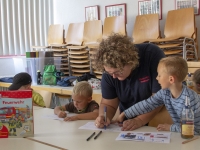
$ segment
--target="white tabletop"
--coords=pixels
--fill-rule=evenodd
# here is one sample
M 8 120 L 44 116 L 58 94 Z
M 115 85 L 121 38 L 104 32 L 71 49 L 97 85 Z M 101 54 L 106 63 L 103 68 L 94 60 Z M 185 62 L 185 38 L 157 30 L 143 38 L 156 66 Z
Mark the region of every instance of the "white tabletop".
M 0 149 L 3 150 L 58 150 L 58 148 L 56 148 L 46 145 L 33 141 L 27 139 L 21 138 L 7 138 L 5 139 L 0 139 Z
M 185 140 L 181 138 L 180 133 L 176 133 L 172 132 L 171 137 L 171 141 L 169 144 L 157 143 L 140 142 L 128 141 L 117 141 L 115 140 L 119 133 L 120 132 L 104 132 L 99 136 L 97 140 L 92 139 L 88 141 L 85 140 L 95 131 L 89 130 L 77 129 L 81 126 L 87 123 L 87 120 L 83 121 L 63 122 L 65 121 L 53 120 L 40 117 L 45 114 L 52 114 L 54 110 L 46 108 L 40 109 L 34 110 L 35 133 L 33 139 L 48 143 L 64 148 L 71 150 L 91 150 L 89 149 L 98 150 L 108 150 L 112 149 L 119 150 L 131 150 L 135 149 L 142 150 L 170 150 L 168 149 L 177 150 L 199 150 L 199 145 L 200 139 L 191 142 L 186 144 L 181 143 Z M 146 126 L 134 131 L 147 132 L 157 132 L 155 128 Z

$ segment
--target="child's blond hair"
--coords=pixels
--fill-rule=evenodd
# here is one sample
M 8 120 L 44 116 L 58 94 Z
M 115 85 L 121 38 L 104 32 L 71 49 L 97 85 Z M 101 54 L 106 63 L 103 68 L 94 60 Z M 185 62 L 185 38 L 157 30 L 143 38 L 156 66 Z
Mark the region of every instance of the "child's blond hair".
M 93 92 L 93 90 L 90 84 L 86 81 L 80 81 L 82 82 L 78 82 L 74 87 L 72 93 L 74 95 L 78 95 L 86 97 L 91 97 Z
M 187 63 L 183 58 L 176 56 L 174 57 L 167 57 L 160 60 L 159 64 L 163 64 L 165 66 L 166 70 L 167 73 L 176 77 L 177 81 L 180 82 L 184 81 L 185 78 L 188 73 L 188 67 Z

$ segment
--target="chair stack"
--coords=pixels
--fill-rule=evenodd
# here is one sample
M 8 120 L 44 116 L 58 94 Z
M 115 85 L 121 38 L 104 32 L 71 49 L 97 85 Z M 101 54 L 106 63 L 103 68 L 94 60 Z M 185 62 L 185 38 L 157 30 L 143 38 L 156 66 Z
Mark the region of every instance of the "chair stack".
M 59 70 L 63 71 L 65 75 L 69 75 L 68 71 L 67 54 L 68 56 L 67 51 L 66 44 L 64 44 L 64 26 L 60 24 L 53 24 L 55 25 L 50 25 L 48 31 L 47 41 L 48 45 L 46 46 L 32 46 L 33 50 L 42 50 L 50 52 L 52 54 L 51 57 L 61 57 L 61 62 L 57 61 L 60 60 L 55 58 L 54 65 L 56 65 L 56 69 Z M 44 57 L 43 55 L 42 57 Z
M 154 40 L 150 40 L 150 42 L 155 44 L 161 48 L 164 52 L 166 56 L 178 56 L 182 57 L 186 60 L 198 60 L 197 52 L 196 47 L 196 36 L 197 36 L 196 32 L 195 19 L 194 12 L 194 8 L 183 8 L 185 9 L 173 10 L 168 12 L 164 31 L 165 38 Z
M 68 50 L 69 56 L 70 61 L 69 59 L 70 64 L 71 72 L 73 76 L 80 76 L 84 74 L 85 73 L 93 73 L 91 65 L 91 60 L 90 55 L 93 53 L 94 49 L 98 47 L 98 41 L 100 41 L 102 37 L 102 24 L 100 20 L 95 20 L 93 21 L 86 21 L 84 24 L 83 38 L 83 42 L 82 46 L 68 46 L 69 52 Z

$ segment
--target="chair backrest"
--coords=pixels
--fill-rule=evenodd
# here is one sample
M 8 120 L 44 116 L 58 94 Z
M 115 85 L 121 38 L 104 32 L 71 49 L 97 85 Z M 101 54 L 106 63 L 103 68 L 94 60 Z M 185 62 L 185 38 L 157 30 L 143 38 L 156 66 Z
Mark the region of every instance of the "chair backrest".
M 125 23 L 124 16 L 117 16 L 113 17 L 109 17 L 105 18 L 104 22 L 103 31 L 103 38 L 107 38 L 111 33 L 118 33 L 124 35 L 126 35 L 126 28 Z
M 44 101 L 47 108 L 50 108 L 50 106 L 52 99 L 52 93 L 48 91 L 39 90 L 35 90 L 35 92 L 39 93 L 43 98 Z
M 70 23 L 67 31 L 66 38 L 66 43 L 69 45 L 82 45 L 83 39 L 84 23 Z
M 135 43 L 141 43 L 149 41 L 151 39 L 158 39 L 160 36 L 159 19 L 159 14 L 148 14 L 146 15 L 138 15 L 136 18 L 132 35 L 134 44 Z
M 172 119 L 170 115 L 166 109 L 166 108 L 164 105 L 161 109 L 154 117 L 149 123 L 148 126 L 156 127 L 160 124 L 166 124 L 164 123 L 168 124 L 172 124 L 173 123 Z
M 48 34 L 47 41 L 48 45 L 53 44 L 63 44 L 63 38 L 64 26 L 60 24 L 52 24 L 54 25 L 50 25 L 48 30 Z
M 182 9 L 174 10 L 168 11 L 168 12 L 165 25 L 164 32 L 165 38 L 189 37 L 192 37 L 195 32 L 195 23 L 194 8 L 186 8 Z
M 91 21 L 86 21 L 84 24 L 84 30 L 83 37 L 84 45 L 86 45 L 94 43 L 100 42 L 102 38 L 102 24 L 101 20 L 95 20 Z

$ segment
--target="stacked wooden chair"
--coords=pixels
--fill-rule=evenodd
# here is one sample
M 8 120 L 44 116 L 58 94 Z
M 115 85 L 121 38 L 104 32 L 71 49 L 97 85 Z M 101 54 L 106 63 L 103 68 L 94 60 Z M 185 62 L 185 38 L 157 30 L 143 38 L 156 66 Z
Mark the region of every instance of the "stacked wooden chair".
M 164 52 L 166 56 L 178 56 L 182 57 L 186 60 L 198 60 L 197 51 L 196 46 L 197 48 L 196 41 L 196 36 L 197 38 L 195 22 L 194 9 L 192 8 L 183 8 L 185 9 L 173 10 L 168 12 L 165 25 L 164 32 L 165 37 L 160 39 L 154 40 L 150 40 L 150 42 L 155 44 L 161 48 Z
M 91 64 L 90 51 L 93 51 L 93 49 L 97 48 L 100 41 L 101 41 L 102 37 L 102 24 L 100 20 L 95 20 L 91 21 L 86 21 L 84 24 L 83 38 L 83 42 L 81 46 L 77 46 L 73 45 L 74 46 L 68 46 L 69 60 L 69 65 L 71 69 L 71 75 L 76 76 L 80 76 L 86 73 L 93 73 Z
M 47 38 L 47 45 L 43 46 L 45 45 L 39 46 L 32 46 L 31 48 L 34 50 L 38 50 L 45 49 L 43 50 L 50 49 L 51 49 L 55 43 L 55 45 L 62 45 L 64 42 L 63 36 L 64 32 L 64 26 L 61 24 L 53 24 L 49 26 Z
M 159 21 L 159 14 L 148 14 L 144 15 L 140 15 L 136 16 L 136 18 L 132 35 L 133 40 L 134 44 L 149 42 L 149 40 L 157 39 L 160 38 L 160 34 Z
M 83 23 L 71 23 L 68 28 L 66 36 L 66 39 L 64 43 L 62 44 L 52 44 L 53 48 L 50 49 L 53 51 L 54 51 L 54 57 L 61 57 L 61 62 L 59 68 L 57 65 L 57 69 L 64 73 L 65 76 L 69 76 L 70 74 L 68 58 L 68 50 L 67 46 L 70 45 L 76 44 L 81 45 L 82 43 L 82 37 L 83 27 Z

